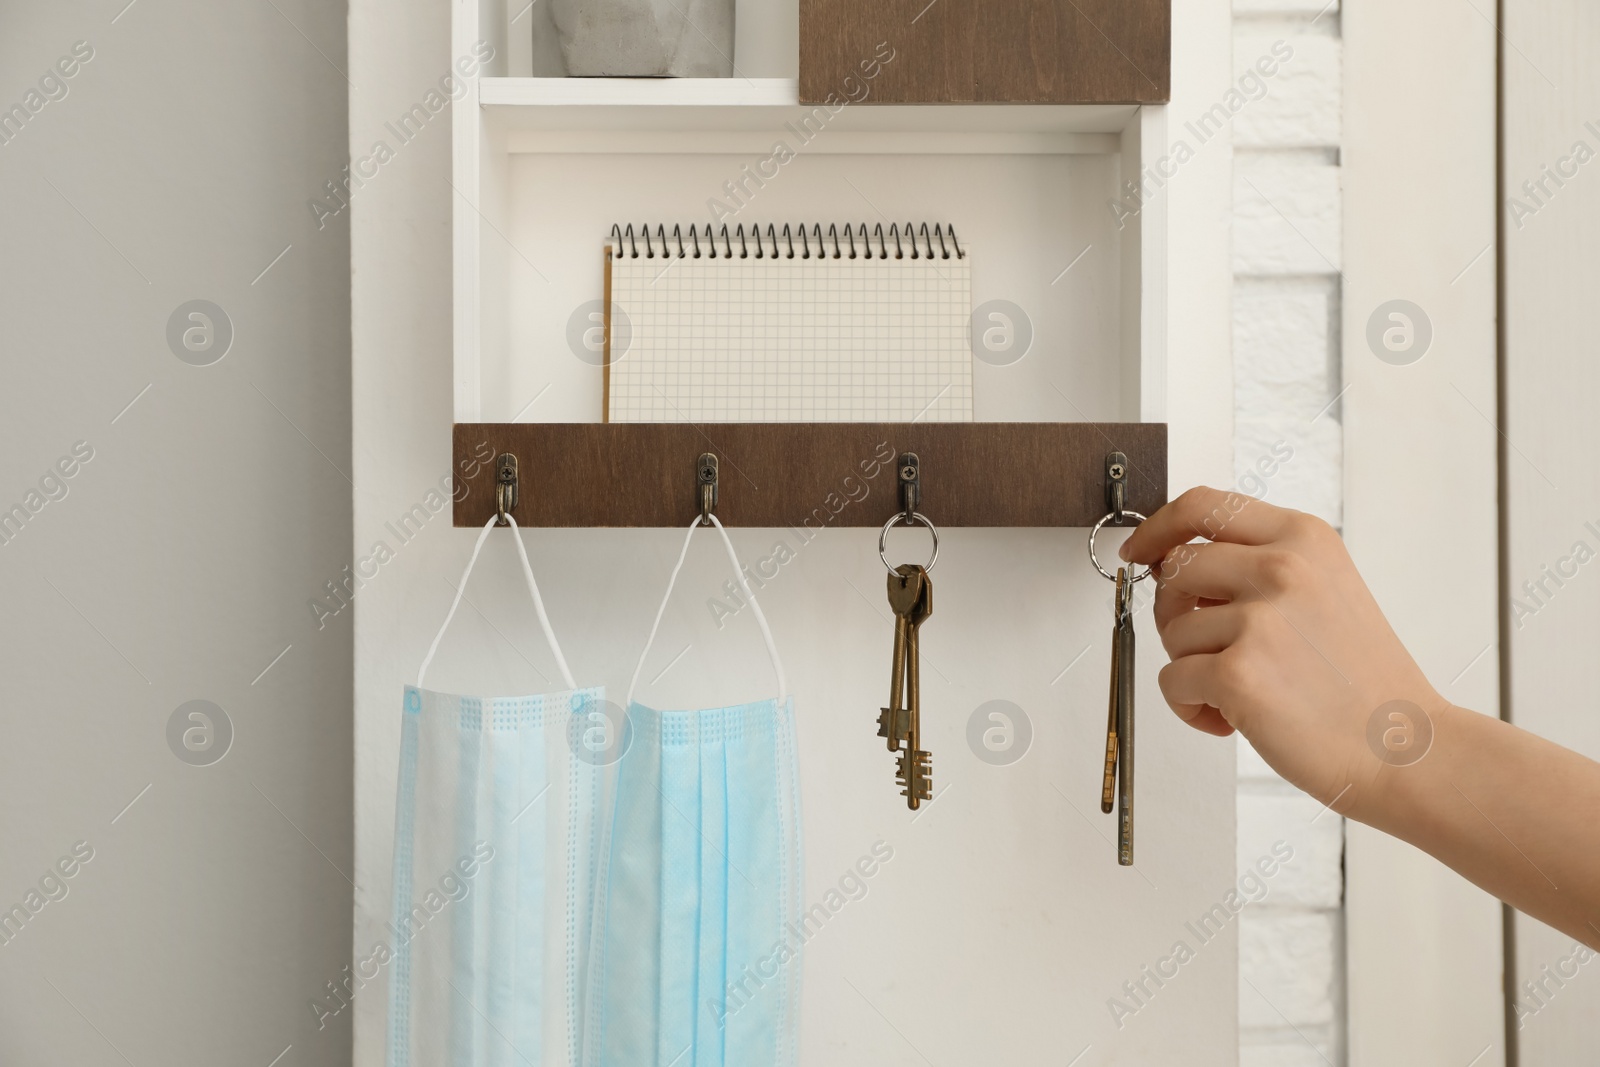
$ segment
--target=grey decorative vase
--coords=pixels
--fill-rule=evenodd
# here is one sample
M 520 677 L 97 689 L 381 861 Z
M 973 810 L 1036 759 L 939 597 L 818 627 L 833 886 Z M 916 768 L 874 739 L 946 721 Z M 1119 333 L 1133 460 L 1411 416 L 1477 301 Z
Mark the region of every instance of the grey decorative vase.
M 553 15 L 568 76 L 699 77 L 730 77 L 733 73 L 735 0 L 551 0 Z

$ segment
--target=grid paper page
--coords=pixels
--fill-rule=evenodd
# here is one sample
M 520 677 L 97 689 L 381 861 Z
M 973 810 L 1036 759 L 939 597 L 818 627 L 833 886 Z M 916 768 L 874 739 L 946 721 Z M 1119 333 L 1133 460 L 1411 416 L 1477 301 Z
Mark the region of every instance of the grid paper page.
M 915 260 L 642 258 L 627 256 L 612 259 L 612 303 L 627 319 L 632 332 L 625 352 L 614 354 L 610 372 L 609 418 L 614 422 L 969 421 L 973 418 L 969 259 L 960 258 Z

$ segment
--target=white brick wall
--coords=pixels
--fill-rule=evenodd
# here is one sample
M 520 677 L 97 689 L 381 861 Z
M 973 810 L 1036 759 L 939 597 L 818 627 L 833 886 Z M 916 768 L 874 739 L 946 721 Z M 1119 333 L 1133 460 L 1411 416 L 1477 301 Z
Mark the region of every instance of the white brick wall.
M 1245 79 L 1261 58 L 1293 51 L 1264 82 L 1266 91 L 1235 112 L 1231 127 L 1235 157 L 1233 249 L 1234 290 L 1235 466 L 1238 487 L 1279 504 L 1312 512 L 1339 526 L 1342 515 L 1342 438 L 1339 371 L 1342 232 L 1340 185 L 1341 51 L 1339 0 L 1234 0 L 1234 66 Z M 1344 1063 L 1343 821 L 1282 780 L 1243 742 L 1239 741 L 1238 860 L 1241 875 L 1285 843 L 1294 854 L 1266 884 L 1265 894 L 1242 913 L 1240 929 L 1240 1067 L 1325 1067 Z

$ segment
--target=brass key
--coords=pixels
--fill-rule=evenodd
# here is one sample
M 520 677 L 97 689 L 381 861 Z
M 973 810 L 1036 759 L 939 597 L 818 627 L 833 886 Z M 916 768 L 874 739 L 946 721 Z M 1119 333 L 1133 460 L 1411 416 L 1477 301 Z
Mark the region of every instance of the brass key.
M 1118 746 L 1118 734 L 1119 660 L 1118 643 L 1120 628 L 1114 618 L 1104 773 L 1102 784 L 1101 808 L 1103 813 L 1110 814 L 1115 806 L 1116 775 Z M 1114 604 L 1120 604 L 1123 590 L 1125 570 L 1119 570 Z
M 911 627 L 910 619 L 923 595 L 925 574 L 921 568 L 905 563 L 889 576 L 887 581 L 888 599 L 896 620 L 892 662 L 890 705 L 880 710 L 878 736 L 886 738 L 888 751 L 898 751 L 911 732 L 910 710 L 905 703 L 905 689 L 908 641 Z
M 919 639 L 920 627 L 932 613 L 932 584 L 924 568 L 905 564 L 920 575 L 921 595 L 907 618 L 908 627 L 906 637 L 905 662 L 908 720 L 906 744 L 898 759 L 897 778 L 911 810 L 919 809 L 921 801 L 931 799 L 931 754 L 920 747 L 920 694 Z

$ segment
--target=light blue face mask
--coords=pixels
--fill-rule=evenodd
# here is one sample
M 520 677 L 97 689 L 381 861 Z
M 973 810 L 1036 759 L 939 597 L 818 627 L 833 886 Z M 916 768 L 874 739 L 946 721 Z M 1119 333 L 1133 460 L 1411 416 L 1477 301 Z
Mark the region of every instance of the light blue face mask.
M 390 1067 L 560 1065 L 577 1063 L 580 1022 L 581 961 L 588 944 L 603 762 L 572 741 L 587 736 L 603 700 L 603 689 L 577 689 L 550 625 L 518 530 L 510 523 L 528 588 L 567 691 L 520 697 L 457 696 L 423 689 L 424 675 L 457 608 L 478 555 L 495 521 L 491 519 L 479 535 L 447 616 L 419 669 L 416 686 L 405 689 L 394 859 L 393 916 L 377 958 L 389 966 L 390 1006 L 387 1063 Z
M 745 579 L 728 534 L 712 515 L 743 594 L 761 628 L 777 677 L 777 698 L 740 706 L 696 711 L 658 711 L 633 702 L 632 695 L 693 536 L 691 525 L 630 687 L 627 707 L 633 742 L 618 764 L 614 801 L 599 877 L 585 1029 L 585 1067 L 775 1067 L 795 1064 L 799 982 L 801 847 L 794 725 L 782 669 L 768 624 Z

